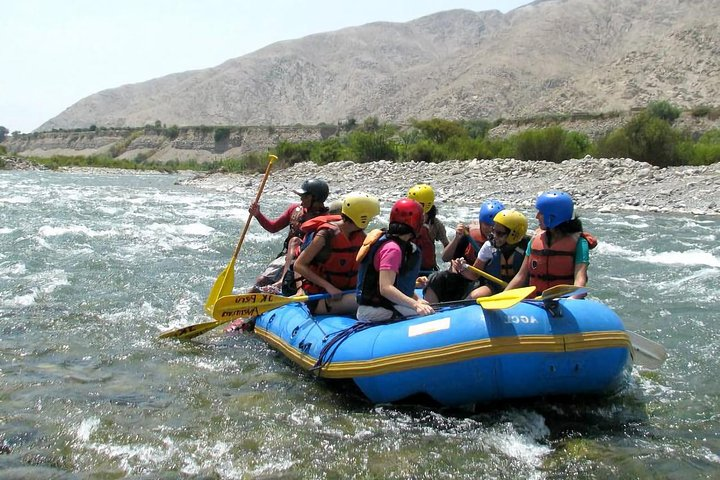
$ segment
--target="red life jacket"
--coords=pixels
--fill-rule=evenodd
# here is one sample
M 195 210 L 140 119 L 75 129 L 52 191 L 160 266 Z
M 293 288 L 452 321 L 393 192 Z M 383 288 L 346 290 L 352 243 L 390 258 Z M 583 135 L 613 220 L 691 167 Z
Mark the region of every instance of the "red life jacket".
M 479 253 L 479 249 L 488 239 L 483 234 L 480 228 L 471 228 L 469 231 L 469 236 L 472 241 L 468 241 L 468 244 L 463 254 L 464 260 L 465 258 L 467 264 L 473 265 L 476 260 Z M 477 246 L 477 250 L 473 244 L 473 240 Z
M 418 236 L 413 241 L 421 250 L 422 257 L 421 270 L 436 270 L 437 266 L 435 252 L 435 248 L 434 241 L 431 239 L 429 230 L 427 225 L 423 225 Z
M 536 287 L 539 292 L 556 285 L 565 284 L 573 284 L 575 275 L 575 262 L 576 246 L 582 232 L 574 233 L 554 242 L 549 246 L 547 240 L 547 232 L 543 230 L 538 230 L 532 240 L 529 261 L 529 273 L 530 279 L 529 284 Z
M 356 256 L 365 239 L 365 232 L 361 230 L 354 231 L 348 239 L 335 223 L 329 222 L 341 220 L 340 215 L 325 215 L 327 216 L 316 217 L 304 223 L 301 228 L 307 234 L 303 244 L 308 245 L 316 233 L 322 230 L 329 230 L 331 234 L 323 249 L 318 253 L 309 266 L 312 271 L 333 285 L 341 290 L 351 290 L 356 288 L 359 265 Z M 325 290 L 304 278 L 302 287 L 306 294 L 321 293 Z

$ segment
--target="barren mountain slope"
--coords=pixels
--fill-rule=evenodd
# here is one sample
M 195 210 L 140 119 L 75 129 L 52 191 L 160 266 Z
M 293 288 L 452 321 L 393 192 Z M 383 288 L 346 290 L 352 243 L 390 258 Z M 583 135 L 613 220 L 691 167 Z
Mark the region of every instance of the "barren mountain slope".
M 180 73 L 136 84 L 106 90 L 83 99 L 41 126 L 39 130 L 96 126 L 139 126 L 159 120 L 168 125 L 277 125 L 331 123 L 350 117 L 361 119 L 371 115 L 391 121 L 438 116 L 448 118 L 490 118 L 532 115 L 543 112 L 605 111 L 643 106 L 654 99 L 666 99 L 682 107 L 717 103 L 720 93 L 720 2 L 713 0 L 541 0 L 503 15 L 499 11 L 477 12 L 458 10 L 443 12 L 405 23 L 375 23 L 277 43 L 209 69 Z

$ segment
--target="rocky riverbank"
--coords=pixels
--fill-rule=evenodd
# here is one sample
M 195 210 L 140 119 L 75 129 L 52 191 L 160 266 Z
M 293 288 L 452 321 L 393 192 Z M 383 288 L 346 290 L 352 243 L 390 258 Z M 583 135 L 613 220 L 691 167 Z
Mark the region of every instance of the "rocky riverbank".
M 537 194 L 548 189 L 560 189 L 570 192 L 579 208 L 604 212 L 617 210 L 704 215 L 720 215 L 720 164 L 697 167 L 690 166 L 661 168 L 629 159 L 588 158 L 571 159 L 558 164 L 541 161 L 523 161 L 512 159 L 449 161 L 438 164 L 417 162 L 399 163 L 384 161 L 362 164 L 343 162 L 320 166 L 310 163 L 297 164 L 290 168 L 272 172 L 263 195 L 279 195 L 293 197 L 291 191 L 308 178 L 315 177 L 325 179 L 331 186 L 331 200 L 353 190 L 362 190 L 375 195 L 385 202 L 391 202 L 406 195 L 407 190 L 416 183 L 428 183 L 434 187 L 439 206 L 477 205 L 487 198 L 496 198 L 511 206 L 527 211 L 532 211 Z M 236 192 L 249 202 L 259 184 L 260 174 L 202 174 L 180 182 L 204 188 Z

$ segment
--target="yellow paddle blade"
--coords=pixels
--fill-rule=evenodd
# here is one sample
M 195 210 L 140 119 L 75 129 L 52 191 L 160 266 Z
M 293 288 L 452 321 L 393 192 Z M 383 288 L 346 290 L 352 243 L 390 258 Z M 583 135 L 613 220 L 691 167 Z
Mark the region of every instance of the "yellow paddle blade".
M 304 302 L 311 298 L 306 295 L 301 296 L 287 297 L 279 295 L 260 293 L 250 293 L 246 294 L 227 295 L 218 299 L 212 310 L 212 316 L 218 321 L 227 322 L 242 317 L 251 317 L 293 302 Z
M 520 288 L 504 291 L 488 297 L 480 297 L 475 301 L 483 308 L 488 310 L 503 309 L 509 308 L 513 306 L 528 297 L 535 291 L 535 287 L 523 287 Z
M 587 291 L 585 287 L 579 287 L 575 285 L 561 284 L 549 288 L 543 291 L 541 295 L 534 298 L 537 300 L 549 300 L 569 295 L 575 293 L 583 293 Z
M 207 332 L 230 321 L 230 320 L 220 322 L 218 321 L 213 321 L 190 325 L 185 327 L 164 332 L 159 337 L 160 339 L 171 338 L 176 338 L 182 340 L 189 340 Z
M 231 261 L 227 266 L 220 274 L 213 285 L 211 289 L 205 304 L 205 310 L 210 316 L 212 313 L 214 304 L 221 297 L 231 294 L 234 287 L 234 271 L 235 257 L 233 257 Z

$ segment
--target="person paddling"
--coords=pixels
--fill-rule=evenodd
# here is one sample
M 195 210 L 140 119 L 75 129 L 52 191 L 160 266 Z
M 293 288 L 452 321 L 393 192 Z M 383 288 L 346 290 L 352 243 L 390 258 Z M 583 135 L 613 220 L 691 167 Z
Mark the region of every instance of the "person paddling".
M 355 314 L 357 307 L 355 292 L 357 282 L 358 266 L 356 256 L 366 237 L 364 230 L 373 218 L 380 213 L 380 205 L 378 199 L 364 193 L 350 193 L 342 201 L 340 221 L 326 221 L 336 216 L 319 216 L 304 223 L 301 229 L 309 230 L 308 235 L 312 234 L 312 239 L 297 257 L 293 267 L 295 272 L 303 278 L 300 295 L 310 295 L 328 292 L 334 297 L 314 302 L 307 302 L 311 313 Z M 354 290 L 351 295 L 340 295 L 345 290 Z
M 300 203 L 292 203 L 278 218 L 271 220 L 264 216 L 260 210 L 260 206 L 256 203 L 251 204 L 248 210 L 251 216 L 255 217 L 263 228 L 270 233 L 276 233 L 289 226 L 288 233 L 283 243 L 283 248 L 277 256 L 257 278 L 250 293 L 269 289 L 269 293 L 280 293 L 280 282 L 290 263 L 294 260 L 299 248 L 302 235 L 301 226 L 304 222 L 319 215 L 327 214 L 328 210 L 324 203 L 329 194 L 329 186 L 325 181 L 318 179 L 309 179 L 293 192 L 300 196 Z
M 583 288 L 587 283 L 587 271 L 589 263 L 589 250 L 595 247 L 597 241 L 590 235 L 583 231 L 582 223 L 575 213 L 575 205 L 571 196 L 563 191 L 551 190 L 538 195 L 536 205 L 539 226 L 527 248 L 523 262 L 518 272 L 504 290 L 509 290 L 527 284 L 536 287 L 537 294 L 553 286 L 563 284 L 571 284 Z
M 359 267 L 357 299 L 358 303 L 357 318 L 359 322 L 375 322 L 408 316 L 432 314 L 434 310 L 426 300 L 417 297 L 414 292 L 416 279 L 420 270 L 421 256 L 418 247 L 410 241 L 419 235 L 423 222 L 423 208 L 417 201 L 408 198 L 396 201 L 390 212 L 389 226 L 386 231 L 381 231 L 381 236 L 368 235 L 368 240 L 358 254 Z

